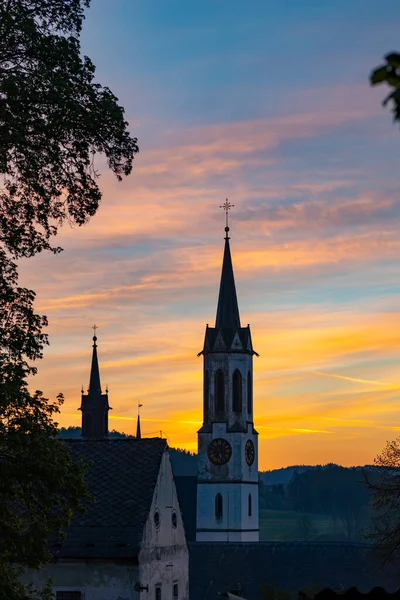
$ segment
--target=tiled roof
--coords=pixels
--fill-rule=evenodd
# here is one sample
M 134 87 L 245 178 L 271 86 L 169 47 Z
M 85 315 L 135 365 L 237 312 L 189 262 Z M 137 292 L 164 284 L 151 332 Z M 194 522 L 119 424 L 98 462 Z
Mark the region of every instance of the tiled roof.
M 242 595 L 249 600 L 258 600 L 261 584 L 269 584 L 292 591 L 296 595 L 303 587 L 315 584 L 343 591 L 351 587 L 356 587 L 363 592 L 367 592 L 377 585 L 391 592 L 398 588 L 398 574 L 395 567 L 381 568 L 370 555 L 370 546 L 363 544 L 340 543 L 296 542 L 224 543 L 202 543 L 189 543 L 190 559 L 190 600 L 217 600 L 221 593 L 230 591 Z
M 71 526 L 67 531 L 67 538 L 56 554 L 60 557 L 99 557 L 103 558 L 132 557 L 137 556 L 139 544 L 142 538 L 143 530 L 150 508 L 163 454 L 167 447 L 165 440 L 160 438 L 148 438 L 139 440 L 130 438 L 124 439 L 90 440 L 65 440 L 74 457 L 83 459 L 85 463 L 93 463 L 86 476 L 90 492 L 94 497 L 94 502 L 87 503 L 87 514 L 78 514 L 73 517 Z

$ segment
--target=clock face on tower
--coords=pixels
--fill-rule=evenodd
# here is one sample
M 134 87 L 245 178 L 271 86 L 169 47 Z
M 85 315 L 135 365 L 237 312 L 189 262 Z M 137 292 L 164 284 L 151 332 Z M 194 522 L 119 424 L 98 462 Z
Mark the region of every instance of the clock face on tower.
M 222 465 L 227 463 L 231 457 L 232 453 L 232 448 L 228 441 L 222 438 L 216 438 L 212 440 L 208 447 L 208 457 L 211 462 L 216 465 Z
M 255 450 L 253 442 L 251 440 L 247 440 L 245 447 L 245 455 L 246 463 L 250 466 L 254 463 L 255 455 Z

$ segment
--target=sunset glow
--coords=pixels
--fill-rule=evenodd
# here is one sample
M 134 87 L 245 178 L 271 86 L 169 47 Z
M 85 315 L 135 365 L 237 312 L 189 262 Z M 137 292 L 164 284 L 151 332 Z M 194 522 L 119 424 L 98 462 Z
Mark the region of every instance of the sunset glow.
M 200 3 L 131 2 L 100 0 L 93 2 L 84 26 L 83 49 L 96 63 L 99 78 L 117 94 L 141 148 L 131 176 L 119 184 L 104 170 L 100 182 L 104 197 L 97 215 L 83 228 L 63 227 L 56 241 L 65 251 L 59 255 L 44 254 L 20 262 L 20 284 L 37 290 L 36 310 L 49 318 L 50 345 L 31 385 L 52 398 L 61 391 L 66 397 L 59 425 L 80 425 L 80 388 L 88 385 L 93 323 L 98 324 L 98 348 L 102 386 L 109 386 L 110 428 L 135 433 L 137 406 L 140 401 L 143 435 L 165 435 L 170 445 L 195 451 L 202 414 L 202 357 L 196 357 L 202 346 L 206 324 L 214 324 L 223 249 L 224 215 L 218 206 L 228 198 L 235 206 L 231 213 L 231 246 L 242 324 L 251 323 L 253 344 L 260 357 L 254 359 L 254 412 L 259 438 L 260 470 L 289 465 L 335 462 L 345 465 L 370 463 L 387 441 L 400 435 L 400 190 L 398 164 L 400 133 L 381 104 L 386 90 L 369 88 L 368 75 L 386 52 L 398 46 L 399 3 L 389 0 L 316 2 L 289 3 L 284 19 L 280 2 L 250 2 L 254 10 L 242 14 L 242 4 L 207 1 Z M 359 7 L 357 32 L 350 24 Z

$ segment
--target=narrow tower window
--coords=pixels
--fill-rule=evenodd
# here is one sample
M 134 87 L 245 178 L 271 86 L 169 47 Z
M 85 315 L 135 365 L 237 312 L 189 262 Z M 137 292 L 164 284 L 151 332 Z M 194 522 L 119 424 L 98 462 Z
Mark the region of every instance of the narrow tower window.
M 250 493 L 248 496 L 248 516 L 252 516 L 252 498 Z
M 215 411 L 217 416 L 223 416 L 225 409 L 225 392 L 224 375 L 222 370 L 217 370 L 215 377 Z
M 208 370 L 206 370 L 204 376 L 204 421 L 208 421 L 209 409 L 209 374 Z
M 233 411 L 236 413 L 242 413 L 242 377 L 240 372 L 237 368 L 233 375 L 232 387 L 233 395 Z
M 223 515 L 223 500 L 222 496 L 219 492 L 216 496 L 215 501 L 215 515 L 216 519 L 222 519 Z
M 247 411 L 249 415 L 251 415 L 253 410 L 253 394 L 252 375 L 250 371 L 248 372 L 247 381 Z
M 85 423 L 86 427 L 85 428 L 86 430 L 84 436 L 87 437 L 91 437 L 92 435 L 92 415 L 89 413 L 88 412 L 85 416 Z

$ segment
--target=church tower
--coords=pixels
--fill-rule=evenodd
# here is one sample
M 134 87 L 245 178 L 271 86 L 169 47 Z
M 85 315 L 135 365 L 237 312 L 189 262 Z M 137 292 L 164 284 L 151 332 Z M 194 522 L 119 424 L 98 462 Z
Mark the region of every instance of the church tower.
M 253 426 L 253 356 L 255 352 L 252 346 L 250 326 L 241 327 L 228 234 L 230 229 L 226 226 L 225 245 L 215 327 L 206 327 L 204 347 L 201 353 L 204 359 L 203 392 L 203 424 L 198 433 L 197 531 L 196 541 L 224 541 L 257 542 L 259 537 L 258 484 L 258 435 Z M 230 206 L 228 202 L 224 206 L 226 212 Z
M 93 347 L 92 360 L 88 393 L 84 394 L 82 389 L 81 407 L 82 415 L 82 436 L 87 439 L 103 439 L 108 436 L 108 412 L 110 409 L 108 401 L 108 389 L 104 395 L 101 389 L 99 368 L 97 352 L 97 338 L 94 334 L 93 341 Z M 96 331 L 96 326 L 93 330 Z

